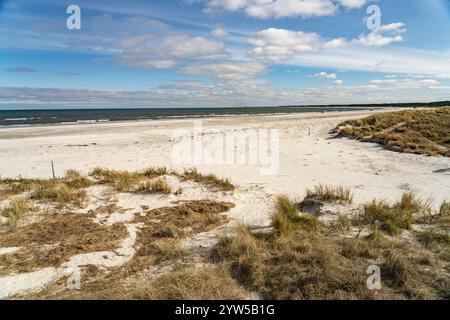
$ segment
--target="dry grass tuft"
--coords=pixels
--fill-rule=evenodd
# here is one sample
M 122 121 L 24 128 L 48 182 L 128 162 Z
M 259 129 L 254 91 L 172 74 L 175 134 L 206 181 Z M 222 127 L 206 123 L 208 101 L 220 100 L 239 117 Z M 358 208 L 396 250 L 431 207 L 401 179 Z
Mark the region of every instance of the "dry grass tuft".
M 360 120 L 355 120 L 347 121 L 339 125 L 334 131 L 339 135 L 354 138 L 367 142 L 375 142 L 383 145 L 388 149 L 393 151 L 418 154 L 450 156 L 450 108 L 446 108 L 422 110 L 410 110 L 377 114 Z
M 159 168 L 149 168 L 142 172 L 133 172 L 96 168 L 89 174 L 101 184 L 107 184 L 112 185 L 115 190 L 121 192 L 132 192 L 132 193 L 145 191 L 153 194 L 156 193 L 170 194 L 172 192 L 171 188 L 166 181 L 159 177 L 168 173 L 167 169 L 163 167 Z
M 226 222 L 227 218 L 220 214 L 225 212 L 234 207 L 234 204 L 225 202 L 218 202 L 206 200 L 201 200 L 197 201 L 191 201 L 182 203 L 176 206 L 153 209 L 146 213 L 146 216 L 139 216 L 135 218 L 135 222 L 143 222 L 150 226 L 154 221 L 158 221 L 158 226 L 154 227 L 152 225 L 152 230 L 154 231 L 153 238 L 158 238 L 157 234 L 161 234 L 161 226 L 165 229 L 169 226 L 176 229 L 184 235 L 193 234 L 210 230 Z
M 123 192 L 134 192 L 139 184 L 144 178 L 137 172 L 133 172 L 96 168 L 89 174 L 94 178 L 101 184 L 108 184 L 113 186 L 116 191 Z
M 419 232 L 417 235 L 419 239 L 423 241 L 425 245 L 430 246 L 435 244 L 439 244 L 450 245 L 450 237 L 448 234 L 440 232 L 430 231 L 427 231 L 423 232 Z
M 160 193 L 165 194 L 171 194 L 172 190 L 170 186 L 164 179 L 160 178 L 159 178 L 155 180 L 150 180 L 142 182 L 138 188 L 135 190 L 141 192 L 143 191 L 152 194 L 156 194 Z
M 12 270 L 19 272 L 28 272 L 40 267 L 58 266 L 65 262 L 70 256 L 81 253 L 113 250 L 118 247 L 120 241 L 126 237 L 128 233 L 126 227 L 122 224 L 116 224 L 112 226 L 108 226 L 100 225 L 92 221 L 91 217 L 82 214 L 68 213 L 56 213 L 47 217 L 43 220 L 39 222 L 15 229 L 14 232 L 0 235 L 0 247 L 22 247 L 23 249 L 16 253 L 4 255 L 0 256 L 0 273 Z
M 32 205 L 29 201 L 20 198 L 12 197 L 9 201 L 9 205 L 4 209 L 2 210 L 1 215 L 5 216 L 8 220 L 8 224 L 11 229 L 15 229 L 20 219 L 22 219 L 27 212 L 32 209 Z
M 36 186 L 31 195 L 31 200 L 37 200 L 47 202 L 55 202 L 61 207 L 69 205 L 75 205 L 82 208 L 88 199 L 88 196 L 86 191 L 82 189 L 76 189 L 64 184 L 60 184 L 49 180 L 46 182 L 42 182 Z
M 69 187 L 77 189 L 85 188 L 90 187 L 93 183 L 93 182 L 79 173 L 78 171 L 74 170 L 68 170 L 65 175 L 65 176 L 63 180 L 65 184 Z
M 0 179 L 0 199 L 5 199 L 11 196 L 14 196 L 22 194 L 22 193 L 30 191 L 38 180 L 28 179 L 18 178 L 20 179 Z
M 154 280 L 146 279 L 126 284 L 120 279 L 114 282 L 106 282 L 103 280 L 86 283 L 83 282 L 83 286 L 81 291 L 66 290 L 57 292 L 54 290 L 45 290 L 39 293 L 30 295 L 25 298 L 30 299 L 36 299 L 93 300 L 206 300 L 244 300 L 247 296 L 247 292 L 233 279 L 230 276 L 226 269 L 209 266 L 199 267 L 183 266 L 183 269 L 177 270 Z
M 438 212 L 435 214 L 431 214 L 427 217 L 429 217 L 429 222 L 435 224 L 437 224 L 443 227 L 449 228 L 450 226 L 450 202 L 446 201 L 443 201 Z
M 342 186 L 330 186 L 322 184 L 315 186 L 313 190 L 307 189 L 307 193 L 305 201 L 312 200 L 317 200 L 333 202 L 352 203 L 353 201 L 353 197 L 349 189 Z
M 212 174 L 204 175 L 200 173 L 195 168 L 193 169 L 185 170 L 181 177 L 184 180 L 189 180 L 194 181 L 198 183 L 203 184 L 217 190 L 226 191 L 233 191 L 236 187 L 227 179 L 220 179 L 216 176 Z
M 142 172 L 142 175 L 148 178 L 157 178 L 166 175 L 170 173 L 168 169 L 165 167 L 152 167 L 147 169 Z
M 316 217 L 306 214 L 300 213 L 298 209 L 298 205 L 292 200 L 285 196 L 277 196 L 276 209 L 271 218 L 275 229 L 282 233 L 286 233 L 294 231 L 299 226 L 306 228 L 310 230 L 316 230 L 321 225 Z
M 358 224 L 367 224 L 376 226 L 381 230 L 391 235 L 398 235 L 404 230 L 409 230 L 414 220 L 414 215 L 422 213 L 426 213 L 430 211 L 428 205 L 417 199 L 412 193 L 408 192 L 403 194 L 401 200 L 393 205 L 390 205 L 384 201 L 373 200 L 373 201 L 364 205 L 363 213 L 356 218 L 355 222 Z

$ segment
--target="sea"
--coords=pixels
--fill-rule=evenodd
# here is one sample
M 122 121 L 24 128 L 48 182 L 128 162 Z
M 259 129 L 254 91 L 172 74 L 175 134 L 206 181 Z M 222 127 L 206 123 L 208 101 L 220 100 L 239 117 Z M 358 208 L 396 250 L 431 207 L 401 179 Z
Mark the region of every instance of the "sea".
M 311 112 L 317 112 L 321 113 L 330 112 L 374 109 L 369 107 L 351 107 L 340 106 L 338 107 L 252 107 L 230 108 L 183 108 L 149 109 L 67 109 L 29 110 L 0 110 L 0 127 L 24 127 L 29 126 L 62 125 L 100 123 L 116 121 L 137 121 L 178 118 L 190 118 L 213 117 L 240 115 L 273 114 L 285 114 Z

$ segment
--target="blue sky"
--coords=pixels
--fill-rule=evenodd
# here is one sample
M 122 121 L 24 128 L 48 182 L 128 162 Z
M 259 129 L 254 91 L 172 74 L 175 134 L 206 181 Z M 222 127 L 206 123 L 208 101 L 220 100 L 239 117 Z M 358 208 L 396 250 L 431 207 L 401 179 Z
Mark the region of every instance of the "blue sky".
M 450 0 L 163 0 L 142 1 L 93 0 L 0 0 L 0 109 L 39 108 L 122 107 L 212 107 L 285 105 L 296 104 L 331 104 L 428 101 L 450 99 Z M 81 10 L 81 30 L 68 30 L 66 7 L 77 4 Z M 376 5 L 382 14 L 380 24 L 369 28 L 367 8 Z

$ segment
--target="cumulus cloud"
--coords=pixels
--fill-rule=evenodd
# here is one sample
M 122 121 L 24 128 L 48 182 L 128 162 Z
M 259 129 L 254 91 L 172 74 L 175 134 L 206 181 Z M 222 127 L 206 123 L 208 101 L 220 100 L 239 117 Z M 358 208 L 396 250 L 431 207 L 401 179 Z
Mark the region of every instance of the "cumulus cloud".
M 283 29 L 269 28 L 258 32 L 254 37 L 249 39 L 247 42 L 255 47 L 250 51 L 250 55 L 266 60 L 275 61 L 282 61 L 303 53 L 312 52 L 325 48 L 335 48 L 343 45 L 346 43 L 344 39 L 337 39 L 326 42 L 322 41 L 320 36 L 316 33 L 310 33 L 299 31 L 292 31 Z
M 121 63 L 131 66 L 137 66 L 145 68 L 154 68 L 159 69 L 170 68 L 177 64 L 180 59 L 195 57 L 204 57 L 224 53 L 225 46 L 222 42 L 201 37 L 191 37 L 187 35 L 180 34 L 176 35 L 169 35 L 155 41 L 153 38 L 148 39 L 145 37 L 127 39 L 125 45 L 122 41 L 122 53 L 114 59 Z
M 206 0 L 206 12 L 223 11 L 243 11 L 247 16 L 264 19 L 273 18 L 298 17 L 314 17 L 331 16 L 337 13 L 340 6 L 350 9 L 359 8 L 365 4 L 367 0 Z
M 212 30 L 211 34 L 216 37 L 224 37 L 228 36 L 228 32 L 223 28 L 221 27 L 217 27 Z
M 232 80 L 236 80 L 245 79 L 251 78 L 258 74 L 262 73 L 266 71 L 266 66 L 260 63 L 254 62 L 201 62 L 192 64 L 184 68 L 183 71 L 185 74 L 196 75 L 203 75 L 212 77 L 220 79 Z
M 314 78 L 315 77 L 323 79 L 337 79 L 337 74 L 335 73 L 319 72 L 321 73 L 314 74 Z
M 343 6 L 347 8 L 352 9 L 360 8 L 366 4 L 367 2 L 367 0 L 339 0 L 339 3 Z
M 386 25 L 380 26 L 370 33 L 366 35 L 361 35 L 357 41 L 358 42 L 366 46 L 373 46 L 378 47 L 387 45 L 392 43 L 399 42 L 403 42 L 403 37 L 399 34 L 406 32 L 405 27 L 403 23 L 393 23 Z
M 391 78 L 387 79 L 380 79 L 370 80 L 370 84 L 378 86 L 384 86 L 385 88 L 396 89 L 417 89 L 430 88 L 431 86 L 435 87 L 441 84 L 440 82 L 434 79 L 424 79 L 420 80 L 407 78 Z

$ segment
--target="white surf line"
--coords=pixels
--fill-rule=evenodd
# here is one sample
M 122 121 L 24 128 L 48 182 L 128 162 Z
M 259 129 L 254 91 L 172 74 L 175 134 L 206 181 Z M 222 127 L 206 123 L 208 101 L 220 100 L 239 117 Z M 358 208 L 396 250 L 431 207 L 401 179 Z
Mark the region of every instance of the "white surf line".
M 115 252 L 109 251 L 88 253 L 72 256 L 69 260 L 59 268 L 50 267 L 41 269 L 34 272 L 7 276 L 0 278 L 0 299 L 5 299 L 11 296 L 31 292 L 41 288 L 52 282 L 57 280 L 69 274 L 67 272 L 73 272 L 73 269 L 89 265 L 107 267 L 107 268 L 118 267 L 131 260 L 135 253 L 134 245 L 136 241 L 138 228 L 136 224 L 126 224 L 129 236 L 123 240 L 121 246 Z

